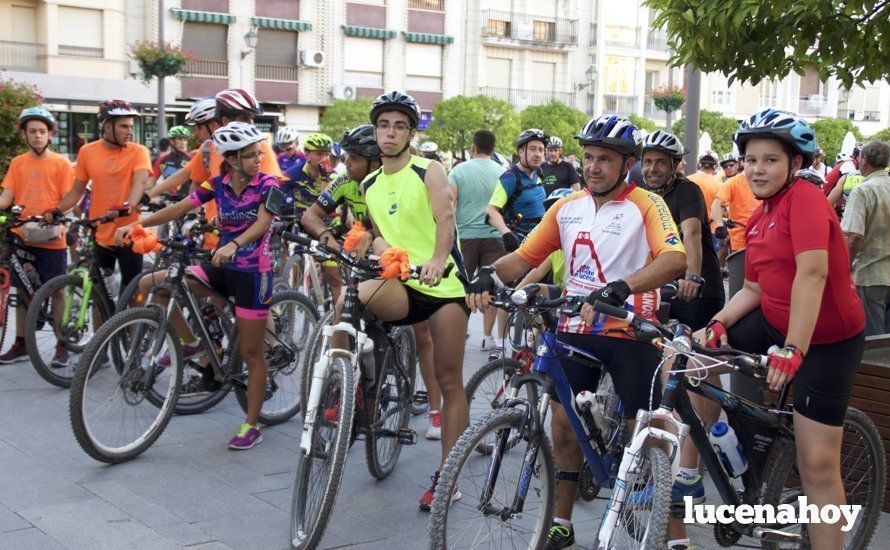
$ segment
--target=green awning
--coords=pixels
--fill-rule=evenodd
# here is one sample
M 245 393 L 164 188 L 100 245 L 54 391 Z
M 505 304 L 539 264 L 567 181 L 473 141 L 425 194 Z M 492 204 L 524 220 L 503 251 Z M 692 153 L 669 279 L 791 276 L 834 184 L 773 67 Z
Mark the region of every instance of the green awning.
M 176 20 L 220 24 L 231 24 L 235 22 L 236 18 L 233 14 L 220 12 L 216 12 L 171 8 L 171 13 Z
M 263 17 L 252 17 L 252 23 L 258 27 L 281 30 L 300 31 L 312 30 L 312 24 L 309 22 L 297 20 Z
M 397 34 L 396 31 L 386 29 L 344 25 L 342 28 L 345 35 L 353 37 L 385 39 L 395 38 Z
M 408 32 L 403 31 L 406 41 L 417 43 L 433 44 L 446 45 L 454 43 L 454 36 L 433 34 Z

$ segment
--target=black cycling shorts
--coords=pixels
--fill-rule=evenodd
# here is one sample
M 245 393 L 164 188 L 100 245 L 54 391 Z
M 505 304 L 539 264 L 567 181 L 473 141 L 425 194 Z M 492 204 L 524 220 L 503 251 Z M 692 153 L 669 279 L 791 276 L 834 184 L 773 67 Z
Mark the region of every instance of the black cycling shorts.
M 864 331 L 850 338 L 829 344 L 811 345 L 800 368 L 792 380 L 794 410 L 814 421 L 833 426 L 842 426 L 854 381 L 864 350 Z M 759 307 L 727 329 L 729 344 L 733 347 L 747 352 L 763 354 L 773 345 L 784 346 L 785 336 L 766 321 Z
M 408 312 L 407 317 L 389 324 L 400 326 L 411 325 L 426 321 L 436 313 L 440 309 L 446 305 L 453 303 L 457 303 L 469 318 L 470 312 L 464 297 L 444 298 L 430 296 L 418 291 L 406 285 L 404 287 L 407 293 L 408 305 Z
M 236 317 L 249 320 L 264 319 L 268 318 L 269 304 L 272 297 L 273 275 L 271 271 L 263 272 L 247 272 L 224 268 L 217 268 L 208 263 L 203 263 L 198 266 L 192 266 L 188 268 L 191 274 L 210 286 L 215 291 L 234 300 Z
M 661 376 L 656 374 L 662 358 L 662 352 L 653 345 L 629 339 L 597 335 L 569 333 L 558 333 L 558 341 L 585 350 L 599 359 L 611 377 L 624 408 L 624 418 L 633 419 L 639 409 L 650 410 L 650 391 L 652 398 L 652 407 L 656 407 L 660 404 L 661 392 Z M 560 362 L 575 396 L 582 390 L 596 391 L 600 376 L 600 371 L 586 363 L 563 357 Z

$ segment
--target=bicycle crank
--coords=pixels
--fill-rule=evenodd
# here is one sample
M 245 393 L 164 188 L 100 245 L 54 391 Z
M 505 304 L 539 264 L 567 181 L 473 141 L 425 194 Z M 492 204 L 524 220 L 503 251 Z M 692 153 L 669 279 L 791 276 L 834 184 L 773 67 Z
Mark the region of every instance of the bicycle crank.
M 786 543 L 801 542 L 803 537 L 799 534 L 786 532 L 784 531 L 759 527 L 754 529 L 754 537 L 768 542 L 781 543 Z

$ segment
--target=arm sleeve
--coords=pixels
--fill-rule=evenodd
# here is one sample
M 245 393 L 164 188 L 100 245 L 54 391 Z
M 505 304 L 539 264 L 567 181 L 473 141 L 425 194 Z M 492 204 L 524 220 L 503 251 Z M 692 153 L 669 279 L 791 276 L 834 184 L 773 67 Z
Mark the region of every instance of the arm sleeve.
M 722 186 L 718 190 L 715 197 L 721 199 L 725 203 L 731 202 L 732 197 L 733 193 L 733 189 L 736 181 L 738 180 L 734 177 L 729 180 Z M 707 205 L 709 209 L 711 205 Z
M 210 179 L 210 175 L 203 163 L 203 152 L 199 149 L 198 153 L 192 157 L 186 166 L 190 175 L 190 179 L 194 182 L 204 182 Z
M 78 160 L 75 167 L 75 178 L 80 181 L 87 182 L 90 180 L 87 168 L 86 166 L 88 162 L 87 153 L 81 149 L 81 151 L 78 155 Z
M 348 180 L 341 176 L 334 180 L 317 198 L 315 202 L 326 214 L 330 214 L 335 211 L 340 204 L 344 201 L 343 191 L 344 187 Z
M 572 185 L 580 183 L 580 179 L 578 173 L 570 163 L 566 163 L 568 164 L 568 184 Z
M 795 196 L 787 198 L 793 202 L 788 214 L 792 247 L 795 255 L 808 250 L 829 250 L 829 239 L 833 214 L 831 206 L 816 188 L 812 186 L 798 186 Z
M 194 191 L 189 195 L 188 199 L 193 208 L 194 208 L 206 203 L 215 198 L 215 194 L 211 183 L 205 181 L 196 187 Z
M 565 203 L 561 200 L 547 211 L 545 215 L 535 228 L 522 243 L 516 253 L 524 260 L 534 267 L 538 266 L 554 251 L 561 249 L 561 242 L 557 220 L 557 212 Z
M 665 252 L 676 251 L 686 254 L 685 249 L 679 236 L 679 232 L 668 207 L 661 197 L 649 192 L 643 200 L 649 202 L 643 205 L 642 209 L 647 241 L 654 258 Z
M 695 218 L 701 220 L 707 220 L 708 218 L 706 211 L 704 196 L 700 188 L 696 185 L 683 185 L 682 193 L 680 197 L 678 216 L 675 221 L 678 225 L 691 218 Z
M 160 155 L 155 161 L 152 168 L 151 172 L 151 176 L 156 179 L 160 178 L 162 174 L 161 167 L 161 162 L 164 155 Z
M 502 210 L 506 204 L 515 184 L 511 184 L 513 178 L 506 175 L 503 175 L 499 180 L 495 187 L 491 198 L 489 204 Z
M 134 173 L 141 170 L 152 171 L 152 164 L 149 151 L 145 146 L 139 146 L 136 153 L 136 157 L 133 168 Z
M 74 170 L 72 165 L 67 159 L 63 159 L 63 165 L 59 175 L 61 180 L 59 183 L 62 194 L 67 194 L 73 188 L 74 176 Z
M 843 217 L 841 220 L 841 228 L 844 233 L 853 233 L 865 236 L 867 204 L 867 198 L 864 191 L 861 187 L 855 187 L 847 199 Z

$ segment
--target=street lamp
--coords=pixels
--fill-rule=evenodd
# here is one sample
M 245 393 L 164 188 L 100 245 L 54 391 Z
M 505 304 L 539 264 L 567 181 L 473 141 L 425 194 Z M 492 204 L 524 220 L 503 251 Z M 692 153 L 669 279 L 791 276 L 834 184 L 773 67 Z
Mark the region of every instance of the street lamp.
M 576 84 L 576 91 L 580 91 L 584 89 L 589 87 L 592 89 L 594 79 L 597 73 L 597 68 L 593 65 L 589 65 L 586 71 L 585 70 L 585 75 L 587 78 L 586 82 Z
M 244 34 L 244 40 L 247 50 L 241 50 L 241 59 L 245 58 L 256 48 L 258 39 L 258 34 L 255 28 L 251 28 Z

